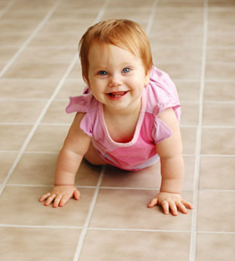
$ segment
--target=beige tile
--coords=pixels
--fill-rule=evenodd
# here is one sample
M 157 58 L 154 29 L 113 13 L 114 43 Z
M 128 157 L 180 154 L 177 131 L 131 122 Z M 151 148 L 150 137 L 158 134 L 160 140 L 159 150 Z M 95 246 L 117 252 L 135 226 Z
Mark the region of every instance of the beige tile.
M 31 63 L 42 63 L 46 62 L 51 63 L 55 63 L 63 64 L 63 63 L 67 64 L 71 62 L 77 52 L 77 49 L 75 45 L 74 48 L 62 47 L 43 48 L 41 47 L 27 47 L 25 51 L 17 58 L 17 62 L 22 63 L 27 63 L 27 61 Z
M 205 78 L 207 80 L 234 80 L 235 78 L 234 74 L 235 68 L 235 63 L 207 63 L 206 67 L 206 71 Z
M 191 1 L 183 0 L 160 0 L 159 5 L 160 8 L 164 10 L 163 8 L 172 8 L 182 10 L 186 9 L 186 10 L 190 8 L 191 11 L 195 11 L 202 10 L 203 4 L 203 0 L 189 0 Z
M 191 103 L 181 102 L 181 106 L 182 110 L 181 119 L 180 123 L 183 125 L 196 125 L 198 124 L 199 116 L 199 106 L 198 102 L 196 103 Z
M 54 101 L 49 108 L 42 121 L 42 123 L 49 123 L 47 124 L 53 123 L 58 124 L 62 123 L 71 124 L 75 116 L 75 114 L 67 114 L 65 110 L 68 104 L 68 101 Z
M 16 167 L 14 172 L 9 181 L 8 184 L 24 184 L 39 185 L 37 184 L 44 185 L 54 185 L 54 179 L 55 167 L 57 159 L 57 153 L 25 153 Z M 96 186 L 101 171 L 101 167 L 95 167 L 85 162 L 82 162 L 80 167 L 76 176 L 75 184 L 79 186 Z
M 173 63 L 197 63 L 201 66 L 202 52 L 202 48 L 190 47 L 186 47 L 182 48 L 182 46 L 176 47 L 159 47 L 156 43 L 156 46 L 152 46 L 152 55 L 154 60 L 158 63 L 172 62 Z
M 167 30 L 169 31 L 165 32 L 163 30 L 153 31 L 150 33 L 149 38 L 151 45 L 152 46 L 172 46 L 174 43 L 174 46 L 183 46 L 198 47 L 202 46 L 203 42 L 203 35 L 201 31 L 198 31 L 193 34 L 189 32 L 190 33 L 185 34 L 185 33 L 179 30 L 177 31 L 173 31 Z
M 205 85 L 204 96 L 204 100 L 207 101 L 234 101 L 235 99 L 235 83 L 233 82 L 206 82 Z
M 200 189 L 212 189 L 231 190 L 235 190 L 235 175 L 234 177 L 235 162 L 234 157 L 201 157 L 200 166 Z
M 155 66 L 164 71 L 168 73 L 173 80 L 199 80 L 201 75 L 201 65 L 198 63 L 159 63 L 156 61 L 154 61 Z
M 196 34 L 197 35 L 202 32 L 203 28 L 203 13 L 201 12 L 191 12 L 187 10 L 181 10 L 175 11 L 175 9 L 173 10 L 169 10 L 169 12 L 163 12 L 163 9 L 159 8 L 155 14 L 155 16 L 151 30 L 151 33 L 155 34 L 154 31 L 156 32 L 160 32 L 164 31 L 168 34 L 170 32 L 176 33 L 182 32 L 180 33 L 184 32 L 185 36 Z
M 38 128 L 27 148 L 26 151 L 39 151 L 54 152 L 58 152 L 61 148 L 66 137 L 69 127 L 70 126 L 64 126 L 42 125 L 38 127 Z
M 23 33 L 32 33 L 35 28 L 37 27 L 39 22 L 34 20 L 33 20 L 29 23 L 28 21 L 20 20 L 6 20 L 0 24 L 0 33 L 12 33 L 14 34 L 19 32 L 19 31 Z
M 174 81 L 178 92 L 179 98 L 181 102 L 186 101 L 199 101 L 200 83 L 198 82 L 192 82 L 188 81 L 186 82 L 178 80 L 176 80 Z
M 72 260 L 75 252 L 77 243 L 81 232 L 81 230 L 77 229 L 69 229 L 63 228 L 59 229 L 43 228 L 20 228 L 2 227 L 0 230 L 1 235 L 4 239 L 1 243 L 0 249 L 1 253 L 1 259 L 5 261 L 18 260 L 30 261 L 33 260 L 42 260 L 49 261 L 54 260 L 61 261 L 68 260 Z
M 210 9 L 208 10 L 216 10 L 214 11 L 218 10 L 219 11 L 223 9 L 229 9 L 231 11 L 232 8 L 234 8 L 234 1 L 232 0 L 209 0 L 208 3 L 210 5 L 208 5 Z
M 160 164 L 158 163 L 142 170 L 132 172 L 130 171 L 125 171 L 111 166 L 107 166 L 106 169 L 105 174 L 102 181 L 101 186 L 108 187 L 123 187 L 144 188 L 154 188 L 159 189 L 161 180 L 160 175 Z
M 235 115 L 234 104 L 224 103 L 218 103 L 214 102 L 216 103 L 204 103 L 203 108 L 203 124 L 206 125 L 232 125 L 232 127 L 235 123 Z
M 86 85 L 83 80 L 82 78 L 78 79 L 67 79 L 56 97 L 56 99 L 67 99 L 67 103 L 69 100 L 68 98 L 71 96 L 75 96 L 82 95 L 85 87 Z
M 234 134 L 234 128 L 203 128 L 202 133 L 202 149 L 201 153 L 204 154 L 209 154 L 213 155 L 223 154 L 234 155 L 235 147 L 235 143 L 233 138 Z
M 46 10 L 44 11 L 50 10 L 54 3 L 54 1 L 50 0 L 44 0 L 40 1 L 38 0 L 32 1 L 26 0 L 22 0 L 17 2 L 16 2 L 11 9 L 21 11 L 19 10 L 26 11 L 35 11 L 33 10 L 42 11 Z
M 58 63 L 54 64 L 42 63 L 38 64 L 30 63 L 14 63 L 8 70 L 4 75 L 3 78 L 21 78 L 26 79 L 28 78 L 33 79 L 37 78 L 50 79 L 61 79 L 65 73 L 69 65 L 69 64 Z
M 184 261 L 188 261 L 190 236 L 189 233 L 170 233 L 158 232 L 118 231 L 88 231 L 82 253 L 81 254 L 80 261 L 108 261 L 113 260 L 132 261 L 136 260 L 141 261 L 151 260 L 162 261 L 162 260 L 167 261 L 177 260 Z
M 210 46 L 214 46 L 218 47 L 222 46 L 226 47 L 235 46 L 235 35 L 233 31 L 210 31 L 208 32 L 208 36 L 207 45 Z
M 220 9 L 220 12 L 214 12 L 212 11 L 208 13 L 208 30 L 211 31 L 228 31 L 233 32 L 233 28 L 234 29 L 232 25 L 235 23 L 234 10 L 224 10 Z
M 234 63 L 235 61 L 235 47 L 226 47 L 228 48 L 220 47 L 208 47 L 206 53 L 206 60 L 208 63 L 219 62 L 225 62 Z
M 1 165 L 0 172 L 0 183 L 2 183 L 4 179 L 7 175 L 17 155 L 17 153 L 15 152 L 1 152 L 0 155 L 0 167 Z
M 234 220 L 235 210 L 232 206 L 234 206 L 235 202 L 235 191 L 200 191 L 199 195 L 198 212 L 198 231 L 210 231 L 231 232 L 235 232 L 235 224 Z
M 92 198 L 94 193 L 94 189 L 80 189 L 81 194 L 81 198 L 79 201 L 75 200 L 70 200 L 67 205 L 61 208 L 56 208 L 56 209 L 51 206 L 45 207 L 42 202 L 38 202 L 38 200 L 42 195 L 50 191 L 51 187 L 46 187 L 42 188 L 36 187 L 6 187 L 0 199 L 1 211 L 0 222 L 1 224 L 22 225 L 32 225 L 55 226 L 83 226 L 85 222 L 90 206 Z
M 0 79 L 0 86 L 1 98 L 10 100 L 11 99 L 48 99 L 50 98 L 54 90 L 57 86 L 59 81 L 58 80 L 40 79 L 35 80 L 31 79 L 32 80 L 24 79 Z
M 26 40 L 29 36 L 29 33 L 17 32 L 8 34 L 7 32 L 5 33 L 1 33 L 0 36 L 0 46 L 3 47 L 10 47 L 8 46 L 20 47 Z
M 194 186 L 194 181 L 195 163 L 195 157 L 189 156 L 184 156 L 185 172 L 183 186 L 183 190 L 193 190 Z
M 99 194 L 90 224 L 91 227 L 105 228 L 140 229 L 152 229 L 175 230 L 189 231 L 191 228 L 191 218 L 192 210 L 186 215 L 180 213 L 177 217 L 170 214 L 165 216 L 163 213 L 161 207 L 147 208 L 148 204 L 151 200 L 158 192 L 157 190 L 140 190 L 136 189 L 132 190 L 128 189 L 100 189 Z M 192 202 L 192 192 L 183 192 L 182 194 L 185 199 Z
M 154 188 L 159 189 L 161 181 L 160 168 L 160 164 L 159 162 L 154 165 L 149 167 L 142 170 L 132 172 L 130 171 L 126 171 L 110 166 L 106 166 L 106 170 L 101 184 L 102 187 L 120 187 L 143 188 Z M 194 164 L 194 157 L 184 157 L 185 167 L 185 178 L 184 180 L 183 189 L 190 190 L 193 188 Z
M 40 114 L 46 103 L 45 101 L 16 101 L 10 103 L 10 105 L 8 100 L 4 101 L 0 101 L 0 112 L 1 110 L 0 118 L 0 122 L 3 123 L 31 123 L 33 124 L 37 119 Z
M 19 150 L 24 142 L 32 127 L 31 125 L 0 125 L 0 150 Z M 17 140 L 16 138 L 17 136 Z
M 196 260 L 199 261 L 232 261 L 234 260 L 235 252 L 234 243 L 235 239 L 235 235 L 233 234 L 210 234 L 208 233 L 204 234 L 198 233 L 197 238 L 197 245 Z
M 78 58 L 76 63 L 72 69 L 69 75 L 68 76 L 69 81 L 71 79 L 77 79 L 81 80 L 82 78 L 82 72 L 80 63 L 79 58 Z
M 190 154 L 194 155 L 195 154 L 196 144 L 196 134 L 197 130 L 196 128 L 188 127 L 181 127 L 181 134 L 183 146 L 183 154 Z
M 41 47 L 58 47 L 63 46 L 70 47 L 74 48 L 74 54 L 77 50 L 78 44 L 80 39 L 82 35 L 83 34 L 78 32 L 76 35 L 74 33 L 62 31 L 63 32 L 56 32 L 52 34 L 48 33 L 43 33 L 39 32 L 36 36 L 37 37 L 33 38 L 29 45 L 29 47 L 36 47 L 34 46 Z
M 17 51 L 17 47 L 10 47 L 12 48 L 3 47 L 1 48 L 0 46 L 0 62 L 3 63 L 7 63 L 9 59 L 10 60 L 12 58 Z

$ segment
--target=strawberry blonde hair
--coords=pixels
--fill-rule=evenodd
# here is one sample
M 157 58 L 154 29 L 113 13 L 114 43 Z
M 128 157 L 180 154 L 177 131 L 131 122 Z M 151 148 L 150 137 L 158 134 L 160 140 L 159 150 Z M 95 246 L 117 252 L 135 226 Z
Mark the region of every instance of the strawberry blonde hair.
M 130 51 L 132 54 L 137 55 L 141 58 L 144 66 L 146 74 L 150 71 L 152 64 L 153 66 L 150 44 L 148 38 L 146 34 L 140 25 L 132 21 L 124 19 L 116 19 L 112 20 L 102 21 L 88 28 L 88 29 L 82 37 L 79 43 L 80 50 L 79 53 L 81 62 L 82 72 L 83 79 L 87 82 L 89 82 L 88 75 L 89 66 L 89 62 L 88 57 L 90 48 L 94 43 L 102 45 L 111 44 L 123 49 Z

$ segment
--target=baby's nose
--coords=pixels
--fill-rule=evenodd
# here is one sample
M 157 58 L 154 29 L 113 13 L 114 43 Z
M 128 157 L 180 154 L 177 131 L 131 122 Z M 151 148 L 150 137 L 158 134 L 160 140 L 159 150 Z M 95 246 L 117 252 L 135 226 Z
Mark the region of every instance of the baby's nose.
M 120 75 L 116 74 L 112 75 L 110 78 L 109 85 L 110 87 L 114 87 L 122 85 L 122 80 Z

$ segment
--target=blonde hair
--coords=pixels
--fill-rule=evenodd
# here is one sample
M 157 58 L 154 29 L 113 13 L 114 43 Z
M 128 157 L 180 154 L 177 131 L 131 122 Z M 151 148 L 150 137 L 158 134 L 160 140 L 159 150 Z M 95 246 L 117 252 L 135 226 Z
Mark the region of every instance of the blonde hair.
M 82 72 L 83 79 L 87 82 L 89 82 L 88 78 L 89 62 L 88 57 L 90 48 L 93 43 L 96 43 L 102 45 L 107 44 L 111 44 L 127 50 L 131 52 L 132 54 L 137 55 L 141 58 L 144 66 L 146 74 L 149 72 L 153 63 L 150 45 L 148 38 L 141 26 L 134 22 L 129 20 L 123 19 L 116 19 L 112 20 L 102 21 L 88 28 L 88 29 L 82 37 L 79 43 L 80 51 L 79 53 L 81 62 Z

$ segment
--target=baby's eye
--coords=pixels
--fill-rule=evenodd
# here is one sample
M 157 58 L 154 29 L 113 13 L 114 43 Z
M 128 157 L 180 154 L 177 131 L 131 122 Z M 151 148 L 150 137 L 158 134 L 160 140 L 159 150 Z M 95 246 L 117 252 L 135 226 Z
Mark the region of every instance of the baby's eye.
M 129 68 L 124 68 L 123 71 L 125 73 L 127 73 L 131 71 L 131 69 Z
M 107 74 L 107 72 L 105 71 L 99 71 L 98 74 L 102 76 L 108 75 Z

